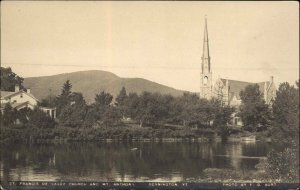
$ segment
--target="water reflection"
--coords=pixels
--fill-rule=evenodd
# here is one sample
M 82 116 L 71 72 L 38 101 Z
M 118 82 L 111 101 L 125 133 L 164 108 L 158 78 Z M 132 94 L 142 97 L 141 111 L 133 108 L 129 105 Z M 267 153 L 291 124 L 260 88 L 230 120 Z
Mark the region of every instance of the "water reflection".
M 228 143 L 224 144 L 220 142 L 212 143 L 185 143 L 181 142 L 175 143 L 116 142 L 98 144 L 88 143 L 78 143 L 51 145 L 33 145 L 15 144 L 1 147 L 1 158 L 0 162 L 1 170 L 1 180 L 5 181 L 12 180 L 40 180 L 55 181 L 59 180 L 70 181 L 168 181 L 178 181 L 196 179 L 201 179 L 203 176 L 203 170 L 207 168 L 231 168 L 246 171 L 254 168 L 260 159 L 250 159 L 248 158 L 265 156 L 271 145 L 265 143 L 256 143 L 252 144 L 240 143 Z

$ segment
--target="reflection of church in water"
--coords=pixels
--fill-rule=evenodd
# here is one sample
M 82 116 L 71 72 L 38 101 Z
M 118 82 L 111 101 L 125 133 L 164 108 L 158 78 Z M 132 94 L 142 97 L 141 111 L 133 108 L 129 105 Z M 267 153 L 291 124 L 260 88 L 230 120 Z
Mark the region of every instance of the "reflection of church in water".
M 205 18 L 204 40 L 203 45 L 203 49 L 201 69 L 200 90 L 200 98 L 210 99 L 214 97 L 219 98 L 226 105 L 237 107 L 241 104 L 241 100 L 239 95 L 240 91 L 244 90 L 246 86 L 256 84 L 258 84 L 260 91 L 263 95 L 264 99 L 267 104 L 271 104 L 276 94 L 276 88 L 273 80 L 273 76 L 271 76 L 269 81 L 267 81 L 256 83 L 240 81 L 220 78 L 219 77 L 213 86 L 212 79 L 212 73 L 210 57 L 208 35 L 207 22 Z

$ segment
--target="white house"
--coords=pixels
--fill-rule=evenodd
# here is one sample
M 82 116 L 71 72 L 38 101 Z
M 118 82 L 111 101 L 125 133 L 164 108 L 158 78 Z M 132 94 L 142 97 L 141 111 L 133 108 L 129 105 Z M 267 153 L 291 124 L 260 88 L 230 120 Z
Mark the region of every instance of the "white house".
M 15 87 L 15 91 L 11 92 L 12 91 L 0 91 L 1 102 L 0 107 L 2 113 L 4 109 L 6 104 L 9 103 L 10 103 L 12 107 L 18 110 L 19 110 L 26 107 L 32 109 L 34 109 L 38 104 L 38 99 L 34 97 L 34 96 L 30 91 L 30 89 L 27 89 L 27 92 L 23 90 L 20 90 L 19 85 L 16 85 Z M 56 108 L 39 107 L 39 108 L 50 116 L 54 118 L 56 118 Z

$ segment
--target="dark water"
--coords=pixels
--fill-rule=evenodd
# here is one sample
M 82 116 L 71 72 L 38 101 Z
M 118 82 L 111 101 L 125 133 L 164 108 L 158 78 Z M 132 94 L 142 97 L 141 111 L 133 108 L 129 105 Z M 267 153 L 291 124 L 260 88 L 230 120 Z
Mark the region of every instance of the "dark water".
M 34 180 L 57 181 L 61 180 L 66 181 L 171 181 L 194 180 L 203 179 L 203 170 L 207 168 L 229 168 L 243 171 L 254 170 L 261 157 L 265 157 L 272 145 L 268 143 L 223 143 L 219 142 L 201 143 L 187 143 L 182 142 L 164 143 L 136 142 L 132 143 L 126 142 L 116 142 L 114 143 L 80 143 L 49 145 L 34 145 L 14 144 L 1 147 L 0 173 L 2 181 L 15 180 Z

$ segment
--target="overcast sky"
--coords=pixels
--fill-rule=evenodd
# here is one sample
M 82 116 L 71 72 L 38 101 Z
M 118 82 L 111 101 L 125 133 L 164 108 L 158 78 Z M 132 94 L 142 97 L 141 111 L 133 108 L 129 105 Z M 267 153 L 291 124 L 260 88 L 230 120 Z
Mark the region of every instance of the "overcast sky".
M 41 2 L 1 1 L 1 66 L 9 66 L 19 75 L 25 77 L 42 76 L 84 70 L 103 70 L 110 71 L 122 77 L 140 77 L 179 89 L 194 91 L 199 91 L 200 72 L 205 15 L 207 15 L 209 40 L 213 79 L 220 77 L 252 82 L 267 81 L 272 74 L 276 83 L 287 81 L 292 83 L 299 78 L 299 4 L 295 2 L 175 2 L 136 2 L 63 1 L 57 2 L 45 1 Z

